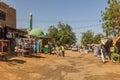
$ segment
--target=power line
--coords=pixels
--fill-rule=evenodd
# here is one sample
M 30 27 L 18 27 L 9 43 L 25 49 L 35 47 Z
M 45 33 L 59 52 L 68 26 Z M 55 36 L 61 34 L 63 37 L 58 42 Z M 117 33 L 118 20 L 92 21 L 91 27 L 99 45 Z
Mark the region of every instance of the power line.
M 88 23 L 95 22 L 99 22 L 99 20 L 46 20 L 34 19 L 33 17 L 33 22 L 36 23 L 36 22 L 43 23 L 52 23 L 61 22 L 74 23 Z M 16 20 L 24 22 L 25 21 L 29 21 L 29 19 L 19 18 Z
M 103 24 L 100 23 L 98 24 L 93 24 L 91 25 L 78 27 L 77 29 L 82 28 L 87 28 L 94 27 L 98 27 L 98 26 Z

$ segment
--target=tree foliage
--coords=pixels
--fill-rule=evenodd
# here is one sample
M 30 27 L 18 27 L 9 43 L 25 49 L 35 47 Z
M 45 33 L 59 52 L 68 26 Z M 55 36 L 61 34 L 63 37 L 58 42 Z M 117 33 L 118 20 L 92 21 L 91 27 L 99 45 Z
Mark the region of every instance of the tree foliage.
M 101 11 L 102 15 L 102 23 L 103 21 L 102 26 L 103 30 L 106 34 L 106 37 L 113 35 L 111 36 L 117 36 L 117 33 L 120 32 L 120 28 L 119 30 L 120 26 L 120 14 L 119 16 L 120 12 L 120 6 L 117 0 L 108 0 L 108 6 L 109 7 L 105 8 L 105 11 Z
M 99 44 L 101 40 L 102 37 L 105 37 L 103 35 L 99 33 L 95 35 L 94 34 L 91 30 L 89 30 L 87 31 L 82 33 L 81 42 L 83 45 L 92 44 L 92 43 Z
M 53 39 L 55 43 L 59 45 L 62 44 L 66 44 L 71 45 L 75 43 L 76 43 L 76 38 L 75 34 L 72 30 L 71 26 L 67 24 L 62 24 L 64 23 L 59 22 L 57 26 L 58 27 L 53 26 L 49 26 L 51 27 L 49 28 L 47 33 L 46 36 Z
M 93 42 L 93 37 L 94 33 L 90 30 L 86 31 L 88 32 L 84 32 L 82 33 L 81 42 L 83 45 L 92 44 Z
M 103 36 L 105 35 L 99 33 L 94 36 L 94 40 L 93 43 L 97 44 L 101 43 L 101 38 L 105 37 Z

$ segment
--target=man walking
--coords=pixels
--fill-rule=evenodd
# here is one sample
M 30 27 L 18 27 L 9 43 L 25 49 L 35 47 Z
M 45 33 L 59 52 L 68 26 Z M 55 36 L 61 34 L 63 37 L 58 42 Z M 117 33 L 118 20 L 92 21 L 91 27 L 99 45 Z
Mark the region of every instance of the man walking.
M 62 55 L 64 58 L 65 54 L 65 50 L 63 45 L 61 47 L 62 51 Z

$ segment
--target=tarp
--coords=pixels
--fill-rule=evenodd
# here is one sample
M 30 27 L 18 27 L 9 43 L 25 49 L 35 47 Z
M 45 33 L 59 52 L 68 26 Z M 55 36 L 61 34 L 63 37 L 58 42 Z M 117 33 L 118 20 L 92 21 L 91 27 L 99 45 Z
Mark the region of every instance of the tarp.
M 105 45 L 108 39 L 109 38 L 102 38 L 101 41 L 101 43 Z

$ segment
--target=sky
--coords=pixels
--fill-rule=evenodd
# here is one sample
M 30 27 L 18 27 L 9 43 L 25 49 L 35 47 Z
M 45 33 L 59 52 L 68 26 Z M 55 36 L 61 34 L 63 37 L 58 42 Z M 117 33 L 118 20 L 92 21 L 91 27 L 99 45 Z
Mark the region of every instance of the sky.
M 29 13 L 32 12 L 33 16 L 33 28 L 40 28 L 45 34 L 50 26 L 52 25 L 57 26 L 57 25 L 59 21 L 65 24 L 69 24 L 72 27 L 73 31 L 74 32 L 75 32 L 79 42 L 81 34 L 81 33 L 86 31 L 88 30 L 92 30 L 95 34 L 100 33 L 102 33 L 101 23 L 98 21 L 101 20 L 101 10 L 104 10 L 107 5 L 107 0 L 3 0 L 3 2 L 4 2 L 11 6 L 16 8 L 17 18 L 17 28 L 29 28 Z

